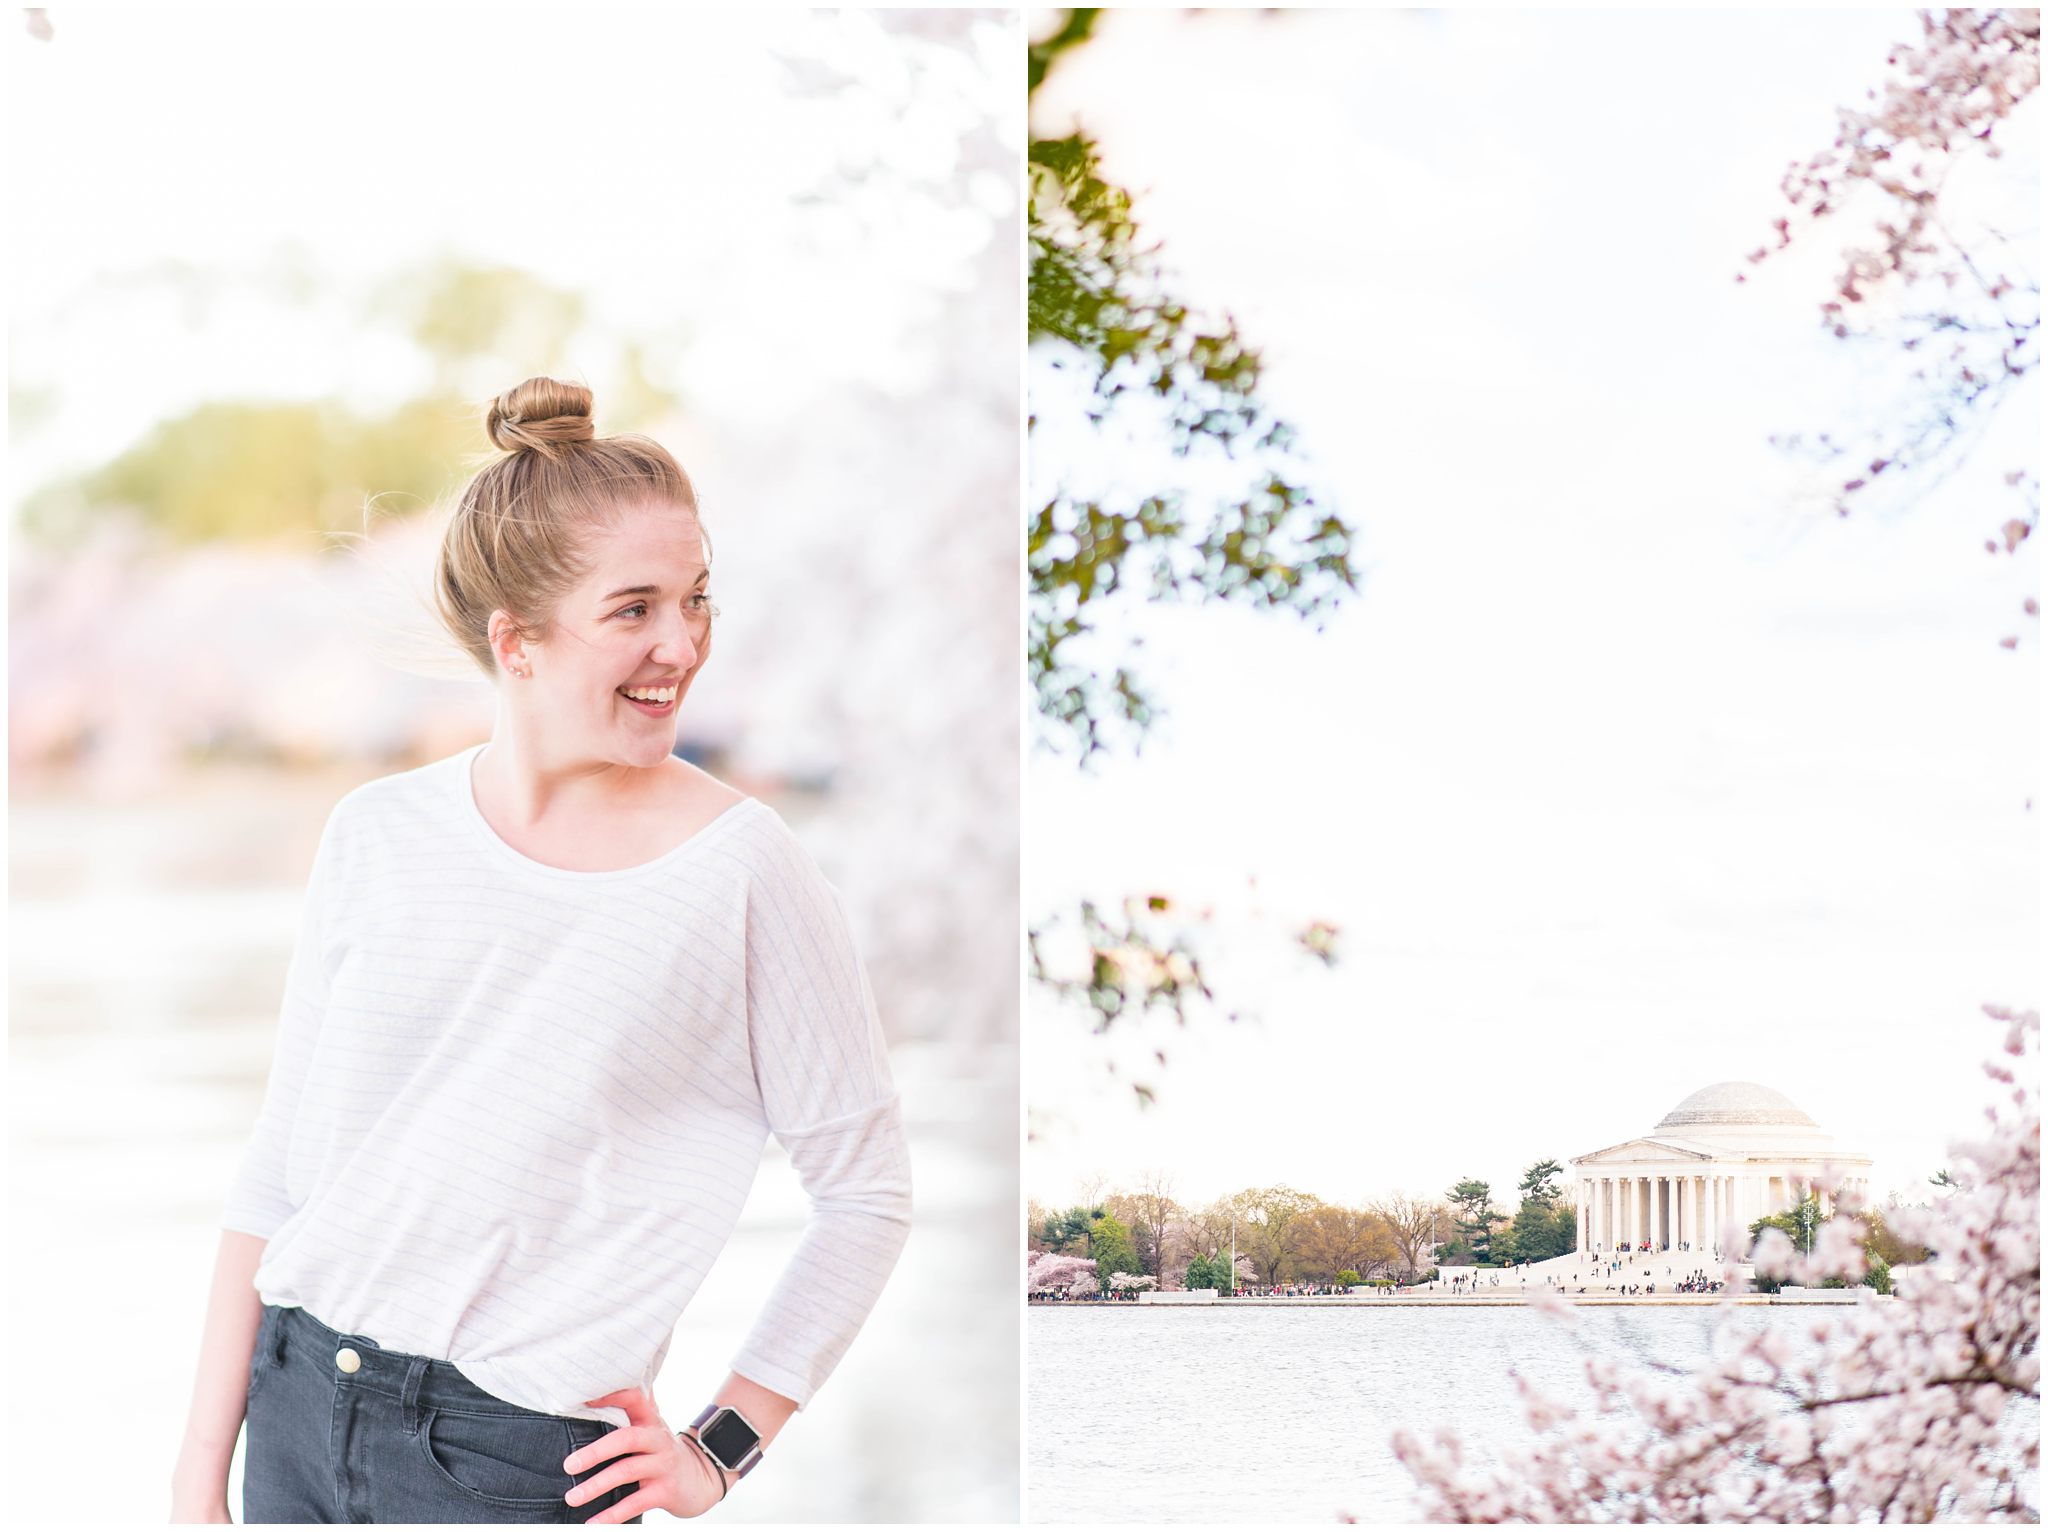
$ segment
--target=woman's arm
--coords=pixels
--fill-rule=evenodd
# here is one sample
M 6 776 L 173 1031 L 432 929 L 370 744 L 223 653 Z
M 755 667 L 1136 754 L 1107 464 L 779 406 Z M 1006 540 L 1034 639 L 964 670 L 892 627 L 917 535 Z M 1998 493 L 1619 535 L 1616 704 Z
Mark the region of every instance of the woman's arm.
M 731 1373 L 713 1397 L 712 1404 L 734 1408 L 761 1434 L 759 1445 L 764 1452 L 798 1407 L 795 1401 L 736 1373 Z
M 200 1347 L 199 1361 L 183 1443 L 173 1472 L 171 1522 L 228 1522 L 227 1485 L 230 1465 L 244 1419 L 247 1385 L 263 1305 L 253 1279 L 268 1242 L 254 1235 L 230 1229 L 222 1231 Z

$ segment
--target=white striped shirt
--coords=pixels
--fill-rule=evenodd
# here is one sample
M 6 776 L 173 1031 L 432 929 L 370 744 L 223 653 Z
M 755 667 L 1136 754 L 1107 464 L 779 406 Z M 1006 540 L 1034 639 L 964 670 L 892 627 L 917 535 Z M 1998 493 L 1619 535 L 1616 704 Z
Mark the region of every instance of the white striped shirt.
M 534 1410 L 627 1424 L 623 1410 L 582 1402 L 631 1385 L 651 1391 L 683 1311 L 733 1229 L 770 1132 L 783 1144 L 812 1204 L 803 1236 L 731 1368 L 803 1405 L 832 1370 L 873 1306 L 908 1234 L 909 1168 L 902 1123 L 870 988 L 837 893 L 773 809 L 748 797 L 656 860 L 618 871 L 573 872 L 535 862 L 501 840 L 476 805 L 469 771 L 482 746 L 354 788 L 331 811 L 319 844 L 285 985 L 276 1053 L 259 1117 L 226 1202 L 222 1224 L 269 1240 L 254 1280 L 265 1303 L 303 1307 L 329 1326 L 396 1350 L 447 1359 L 488 1393 Z

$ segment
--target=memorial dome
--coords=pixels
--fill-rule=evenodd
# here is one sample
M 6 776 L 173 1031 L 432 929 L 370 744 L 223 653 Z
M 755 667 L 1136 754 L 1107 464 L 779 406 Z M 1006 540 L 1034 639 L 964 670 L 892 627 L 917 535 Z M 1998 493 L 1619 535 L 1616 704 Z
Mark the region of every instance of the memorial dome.
M 1718 1125 L 1816 1127 L 1815 1122 L 1781 1093 L 1753 1082 L 1731 1081 L 1709 1085 L 1687 1096 L 1661 1120 L 1654 1131 L 1682 1133 L 1705 1126 Z

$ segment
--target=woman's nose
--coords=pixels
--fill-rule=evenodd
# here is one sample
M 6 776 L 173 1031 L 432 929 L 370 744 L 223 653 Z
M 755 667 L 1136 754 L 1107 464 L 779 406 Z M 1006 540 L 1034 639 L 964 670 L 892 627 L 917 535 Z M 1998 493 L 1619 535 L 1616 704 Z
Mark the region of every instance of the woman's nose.
M 652 653 L 657 663 L 687 670 L 696 665 L 699 655 L 699 648 L 682 619 L 678 619 L 676 623 L 666 631 Z

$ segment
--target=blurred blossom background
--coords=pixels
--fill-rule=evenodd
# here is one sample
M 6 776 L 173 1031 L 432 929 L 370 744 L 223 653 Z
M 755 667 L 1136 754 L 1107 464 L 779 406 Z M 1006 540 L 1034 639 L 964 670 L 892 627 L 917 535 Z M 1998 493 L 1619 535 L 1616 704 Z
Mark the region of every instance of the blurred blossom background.
M 679 723 L 679 750 L 783 812 L 847 898 L 885 1022 L 912 1132 L 918 1217 L 898 1275 L 840 1370 L 723 1518 L 768 1521 L 1014 1520 L 1017 1511 L 1017 1045 L 1019 156 L 1022 151 L 1014 12 L 465 11 L 72 11 L 27 11 L 5 42 L 15 174 L 9 369 L 10 1140 L 17 1246 L 12 1391 L 25 1518 L 113 1517 L 162 1515 L 192 1379 L 223 1195 L 258 1105 L 306 871 L 328 808 L 358 782 L 439 758 L 491 734 L 495 694 L 424 619 L 439 511 L 492 451 L 480 425 L 488 397 L 538 373 L 590 385 L 600 434 L 641 431 L 667 444 L 695 479 L 713 544 L 719 647 Z M 795 1242 L 806 1204 L 773 1145 L 738 1233 L 683 1320 L 658 1400 L 674 1416 L 714 1386 Z M 87 1421 L 113 1417 L 136 1449 L 111 1466 Z

